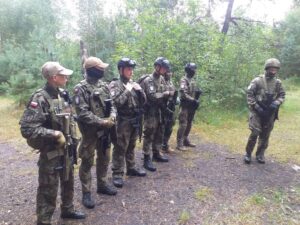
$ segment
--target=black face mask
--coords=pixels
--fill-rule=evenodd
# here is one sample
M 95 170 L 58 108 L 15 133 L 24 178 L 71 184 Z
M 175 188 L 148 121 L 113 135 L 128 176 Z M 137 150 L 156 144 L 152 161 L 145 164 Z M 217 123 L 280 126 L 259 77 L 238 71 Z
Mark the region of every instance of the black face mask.
M 88 76 L 93 78 L 100 79 L 104 76 L 104 71 L 98 69 L 94 67 L 87 69 L 86 72 Z
M 195 71 L 194 70 L 190 70 L 187 72 L 187 76 L 191 78 L 195 75 Z
M 271 71 L 267 71 L 266 74 L 266 75 L 268 78 L 272 78 L 275 77 L 276 73 L 272 73 Z

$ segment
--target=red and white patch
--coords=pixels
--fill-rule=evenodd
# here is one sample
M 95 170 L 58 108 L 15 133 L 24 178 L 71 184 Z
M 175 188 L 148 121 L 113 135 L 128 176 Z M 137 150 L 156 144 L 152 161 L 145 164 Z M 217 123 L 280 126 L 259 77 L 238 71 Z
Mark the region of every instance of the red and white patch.
M 30 103 L 30 107 L 33 108 L 37 108 L 38 107 L 38 103 L 33 101 Z

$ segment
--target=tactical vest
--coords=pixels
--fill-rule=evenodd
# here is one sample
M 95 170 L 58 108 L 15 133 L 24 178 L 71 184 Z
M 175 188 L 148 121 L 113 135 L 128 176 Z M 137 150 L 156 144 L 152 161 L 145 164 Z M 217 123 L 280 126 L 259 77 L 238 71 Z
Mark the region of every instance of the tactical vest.
M 276 99 L 279 93 L 279 83 L 278 79 L 275 78 L 271 79 L 266 79 L 265 75 L 260 75 L 257 80 L 259 88 L 256 94 L 256 100 L 259 102 L 263 102 L 267 101 L 267 95 L 272 95 L 274 100 Z
M 103 118 L 105 114 L 106 107 L 104 102 L 105 100 L 110 98 L 109 91 L 105 83 L 100 81 L 95 85 L 89 84 L 86 80 L 82 80 L 84 81 L 81 81 L 79 86 L 83 91 L 83 93 L 87 93 L 87 95 L 88 99 L 86 99 L 89 105 L 90 109 L 91 112 L 97 116 L 101 118 Z

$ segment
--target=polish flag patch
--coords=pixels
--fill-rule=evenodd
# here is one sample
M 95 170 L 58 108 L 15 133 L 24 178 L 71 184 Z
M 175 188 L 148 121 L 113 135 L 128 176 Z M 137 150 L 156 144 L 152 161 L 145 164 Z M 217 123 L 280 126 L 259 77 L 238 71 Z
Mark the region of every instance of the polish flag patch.
M 33 101 L 30 103 L 30 107 L 33 108 L 37 108 L 38 104 L 39 103 Z

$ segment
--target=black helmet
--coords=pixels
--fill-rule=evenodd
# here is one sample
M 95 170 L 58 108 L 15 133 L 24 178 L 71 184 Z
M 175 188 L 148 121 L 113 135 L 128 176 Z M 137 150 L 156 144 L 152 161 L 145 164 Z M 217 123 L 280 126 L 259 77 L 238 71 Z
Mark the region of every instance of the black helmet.
M 155 60 L 154 65 L 155 66 L 157 66 L 158 65 L 167 69 L 168 70 L 172 69 L 170 67 L 170 63 L 166 58 L 162 57 L 159 57 Z
M 191 71 L 196 72 L 194 71 L 198 68 L 197 67 L 195 63 L 187 63 L 185 66 L 185 72 L 188 73 Z
M 137 63 L 133 60 L 129 58 L 121 58 L 123 59 L 119 60 L 117 66 L 119 71 L 120 68 L 129 67 L 135 68 L 136 64 Z

